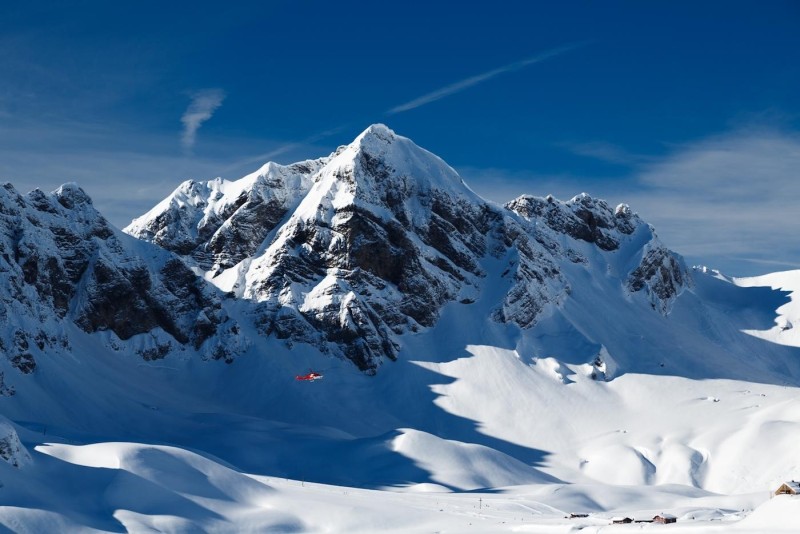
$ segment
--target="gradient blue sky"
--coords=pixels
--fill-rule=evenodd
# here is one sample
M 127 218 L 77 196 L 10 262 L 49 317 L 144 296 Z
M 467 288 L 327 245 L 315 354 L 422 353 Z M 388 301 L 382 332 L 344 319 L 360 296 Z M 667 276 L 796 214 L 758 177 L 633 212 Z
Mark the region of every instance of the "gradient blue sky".
M 3 2 L 0 6 L 0 178 L 25 191 L 37 187 L 50 190 L 69 180 L 83 185 L 103 214 L 120 227 L 155 204 L 185 179 L 238 178 L 270 159 L 283 163 L 324 155 L 350 140 L 372 122 L 382 122 L 445 159 L 481 195 L 501 203 L 523 193 L 568 198 L 583 191 L 615 203 L 626 202 L 654 226 L 665 242 L 692 262 L 706 264 L 738 276 L 800 267 L 800 2 L 522 2 L 458 3 L 427 1 L 385 3 L 336 1 L 192 2 Z

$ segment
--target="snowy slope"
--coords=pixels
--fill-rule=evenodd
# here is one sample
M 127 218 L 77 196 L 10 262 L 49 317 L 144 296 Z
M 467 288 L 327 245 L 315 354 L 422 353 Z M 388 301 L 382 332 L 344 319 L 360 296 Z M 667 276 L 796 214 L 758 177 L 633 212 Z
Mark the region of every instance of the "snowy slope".
M 791 271 L 776 273 L 758 277 L 733 279 L 733 283 L 742 287 L 769 287 L 773 289 L 788 292 L 791 300 L 776 310 L 777 315 L 774 326 L 766 330 L 747 330 L 748 334 L 779 344 L 796 347 L 800 347 L 800 329 L 796 328 L 800 325 L 800 282 L 800 271 Z
M 674 513 L 688 532 L 759 531 L 774 513 L 791 515 L 794 501 L 768 501 L 768 492 L 785 479 L 800 478 L 796 451 L 800 349 L 792 336 L 798 321 L 793 289 L 800 284 L 798 271 L 751 279 L 730 279 L 704 268 L 689 269 L 632 210 L 581 194 L 567 201 L 523 195 L 503 207 L 484 202 L 442 160 L 385 127 L 375 125 L 329 157 L 288 166 L 269 165 L 238 181 L 188 182 L 125 230 L 151 243 L 135 240 L 111 228 L 77 187 L 22 196 L 6 185 L 0 204 L 0 251 L 1 413 L 10 420 L 0 433 L 20 462 L 0 462 L 0 523 L 15 531 L 59 530 L 262 531 L 567 531 L 572 527 L 607 528 L 612 515 Z M 325 376 L 312 384 L 293 379 L 312 368 Z M 591 512 L 584 521 L 563 520 L 568 512 Z

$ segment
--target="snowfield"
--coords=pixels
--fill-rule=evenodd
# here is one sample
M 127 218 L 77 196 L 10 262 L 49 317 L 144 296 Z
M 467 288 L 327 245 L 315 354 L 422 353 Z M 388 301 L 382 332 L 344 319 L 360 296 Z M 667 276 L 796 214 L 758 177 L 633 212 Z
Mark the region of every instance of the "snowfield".
M 163 249 L 108 228 L 76 185 L 52 198 L 39 191 L 24 198 L 7 186 L 1 192 L 0 252 L 24 245 L 24 267 L 0 253 L 0 459 L 0 525 L 13 532 L 618 532 L 643 531 L 772 533 L 800 531 L 800 496 L 772 496 L 783 481 L 800 480 L 800 270 L 736 280 L 704 267 L 687 268 L 626 205 L 615 208 L 582 194 L 567 202 L 523 196 L 503 208 L 486 205 L 439 159 L 382 126 L 374 126 L 330 157 L 286 166 L 270 164 L 239 181 L 188 182 L 129 228 Z M 127 289 L 150 322 L 132 325 L 104 300 L 108 287 Z M 76 286 L 60 285 L 38 275 L 60 262 L 74 269 Z M 647 522 L 660 513 L 676 516 L 677 524 L 610 524 L 616 516 Z M 82 218 L 61 225 L 78 198 Z M 325 376 L 316 382 L 294 380 L 311 369 Z M 391 251 L 365 237 L 392 236 Z M 201 277 L 183 273 L 174 251 Z M 52 306 L 51 283 L 65 296 Z M 400 262 L 408 272 L 394 272 L 391 262 Z M 129 289 L 128 278 L 144 281 Z
M 174 447 L 125 443 L 104 443 L 80 446 L 47 443 L 36 448 L 36 468 L 13 480 L 15 490 L 1 489 L 0 524 L 14 532 L 70 531 L 101 532 L 466 532 L 628 532 L 633 528 L 657 531 L 663 524 L 611 525 L 612 518 L 627 517 L 640 521 L 671 512 L 679 521 L 669 529 L 681 532 L 796 532 L 799 527 L 800 498 L 785 496 L 771 498 L 765 493 L 722 495 L 680 485 L 636 486 L 552 483 L 496 488 L 489 492 L 447 492 L 440 486 L 421 484 L 394 491 L 371 490 L 244 474 L 195 453 Z M 570 514 L 587 515 L 570 519 Z
M 776 310 L 778 316 L 775 321 L 775 325 L 770 329 L 761 331 L 755 330 L 746 330 L 748 334 L 776 343 L 796 347 L 800 347 L 800 320 L 800 296 L 795 298 L 794 292 L 798 290 L 797 283 L 798 271 L 787 271 L 789 272 L 774 273 L 758 277 L 740 278 L 735 280 L 736 284 L 743 287 L 751 287 L 766 286 L 776 290 L 790 291 L 791 300 Z
M 800 497 L 769 497 L 783 480 L 800 478 L 796 449 L 800 404 L 795 386 L 724 379 L 708 379 L 628 373 L 605 382 L 591 378 L 592 366 L 558 362 L 554 358 L 529 359 L 512 350 L 489 346 L 467 346 L 453 359 L 401 361 L 398 382 L 343 373 L 337 366 L 327 370 L 325 380 L 308 384 L 283 376 L 284 416 L 272 421 L 248 415 L 204 411 L 194 398 L 184 396 L 197 384 L 176 385 L 176 370 L 150 368 L 131 358 L 83 391 L 96 402 L 121 403 L 120 395 L 103 384 L 123 379 L 149 384 L 148 405 L 128 406 L 117 425 L 107 420 L 102 427 L 88 422 L 107 412 L 109 404 L 78 417 L 88 423 L 82 432 L 15 418 L 17 431 L 31 458 L 17 469 L 0 461 L 0 523 L 15 532 L 67 531 L 138 532 L 233 532 L 626 532 L 632 528 L 659 529 L 659 524 L 610 525 L 610 518 L 624 515 L 641 521 L 665 512 L 677 516 L 678 524 L 668 527 L 679 532 L 796 532 L 800 525 Z M 393 413 L 406 424 L 430 401 L 439 409 L 418 414 L 415 425 L 372 435 L 380 421 L 351 421 L 346 401 L 359 403 L 373 386 L 397 403 L 393 409 L 372 408 L 377 419 Z M 100 427 L 108 434 L 103 441 L 85 431 Z M 89 358 L 84 367 L 97 371 L 103 369 Z M 209 390 L 212 377 L 206 376 L 199 389 Z M 584 518 L 566 519 L 570 513 L 589 514 Z M 235 371 L 223 364 L 216 372 Z M 36 405 L 49 411 L 45 399 Z

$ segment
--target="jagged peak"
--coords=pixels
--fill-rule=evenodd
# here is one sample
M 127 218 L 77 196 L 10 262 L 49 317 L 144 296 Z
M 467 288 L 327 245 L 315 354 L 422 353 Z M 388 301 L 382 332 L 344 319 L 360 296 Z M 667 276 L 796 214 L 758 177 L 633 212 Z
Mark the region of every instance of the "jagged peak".
M 155 216 L 170 209 L 179 209 L 187 205 L 201 209 L 214 205 L 220 202 L 232 201 L 251 190 L 259 184 L 263 184 L 277 175 L 298 174 L 311 174 L 320 168 L 329 158 L 313 159 L 305 160 L 286 165 L 270 161 L 264 164 L 255 171 L 235 180 L 229 180 L 219 177 L 205 181 L 190 179 L 183 182 L 169 195 L 152 209 L 145 214 L 135 219 L 128 228 L 133 228 L 138 223 L 149 220 Z
M 14 194 L 18 194 L 17 190 L 11 182 L 6 181 L 1 183 L 0 184 L 0 189 L 2 189 L 10 193 Z
M 54 194 L 61 205 L 69 209 L 73 209 L 77 206 L 92 205 L 92 201 L 88 194 L 75 182 L 70 182 L 62 185 L 54 191 Z
M 335 177 L 337 182 L 348 181 L 352 192 L 359 191 L 365 194 L 376 187 L 382 190 L 396 187 L 405 194 L 426 196 L 433 190 L 444 192 L 453 198 L 464 197 L 478 204 L 486 203 L 466 185 L 456 171 L 437 155 L 421 147 L 408 138 L 397 134 L 384 124 L 373 124 L 368 127 L 349 144 L 338 148 L 332 155 L 320 175 L 330 174 Z
M 582 203 L 591 202 L 594 200 L 591 195 L 585 192 L 581 192 L 581 193 L 572 197 L 568 202 L 575 203 L 581 202 Z
M 627 203 L 620 203 L 613 210 L 606 200 L 593 197 L 587 193 L 583 192 L 566 201 L 559 200 L 549 193 L 546 197 L 540 197 L 528 194 L 521 195 L 505 204 L 506 208 L 529 219 L 533 214 L 540 215 L 543 209 L 568 209 L 574 212 L 578 208 L 584 208 L 598 213 L 611 214 L 620 219 L 639 219 L 638 214 L 633 211 Z
M 362 133 L 358 135 L 352 144 L 355 145 L 360 145 L 378 142 L 379 143 L 390 143 L 396 139 L 397 135 L 395 132 L 385 125 L 380 123 L 375 123 L 366 128 Z
M 616 216 L 629 216 L 634 215 L 629 205 L 625 203 L 621 203 L 616 206 L 614 211 Z

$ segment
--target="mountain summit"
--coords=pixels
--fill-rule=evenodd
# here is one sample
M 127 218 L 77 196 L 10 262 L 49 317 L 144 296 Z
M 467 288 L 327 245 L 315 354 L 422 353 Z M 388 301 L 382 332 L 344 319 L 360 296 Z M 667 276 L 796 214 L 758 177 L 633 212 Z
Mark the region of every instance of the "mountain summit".
M 323 351 L 346 356 L 361 369 L 373 373 L 384 359 L 396 358 L 399 336 L 435 325 L 444 305 L 455 301 L 467 306 L 496 286 L 507 286 L 490 315 L 496 320 L 529 329 L 539 316 L 566 298 L 571 286 L 562 266 L 565 262 L 596 270 L 589 257 L 600 258 L 621 277 L 621 291 L 644 292 L 654 308 L 664 314 L 689 279 L 681 260 L 660 244 L 650 228 L 624 205 L 615 210 L 585 194 L 564 203 L 550 198 L 520 197 L 502 208 L 485 201 L 468 188 L 455 171 L 441 159 L 382 125 L 371 125 L 352 142 L 327 157 L 285 166 L 270 163 L 238 181 L 185 182 L 150 212 L 132 222 L 125 232 L 174 252 L 220 288 L 259 305 L 262 335 L 314 344 Z M 487 268 L 487 262 L 505 264 L 499 278 Z

